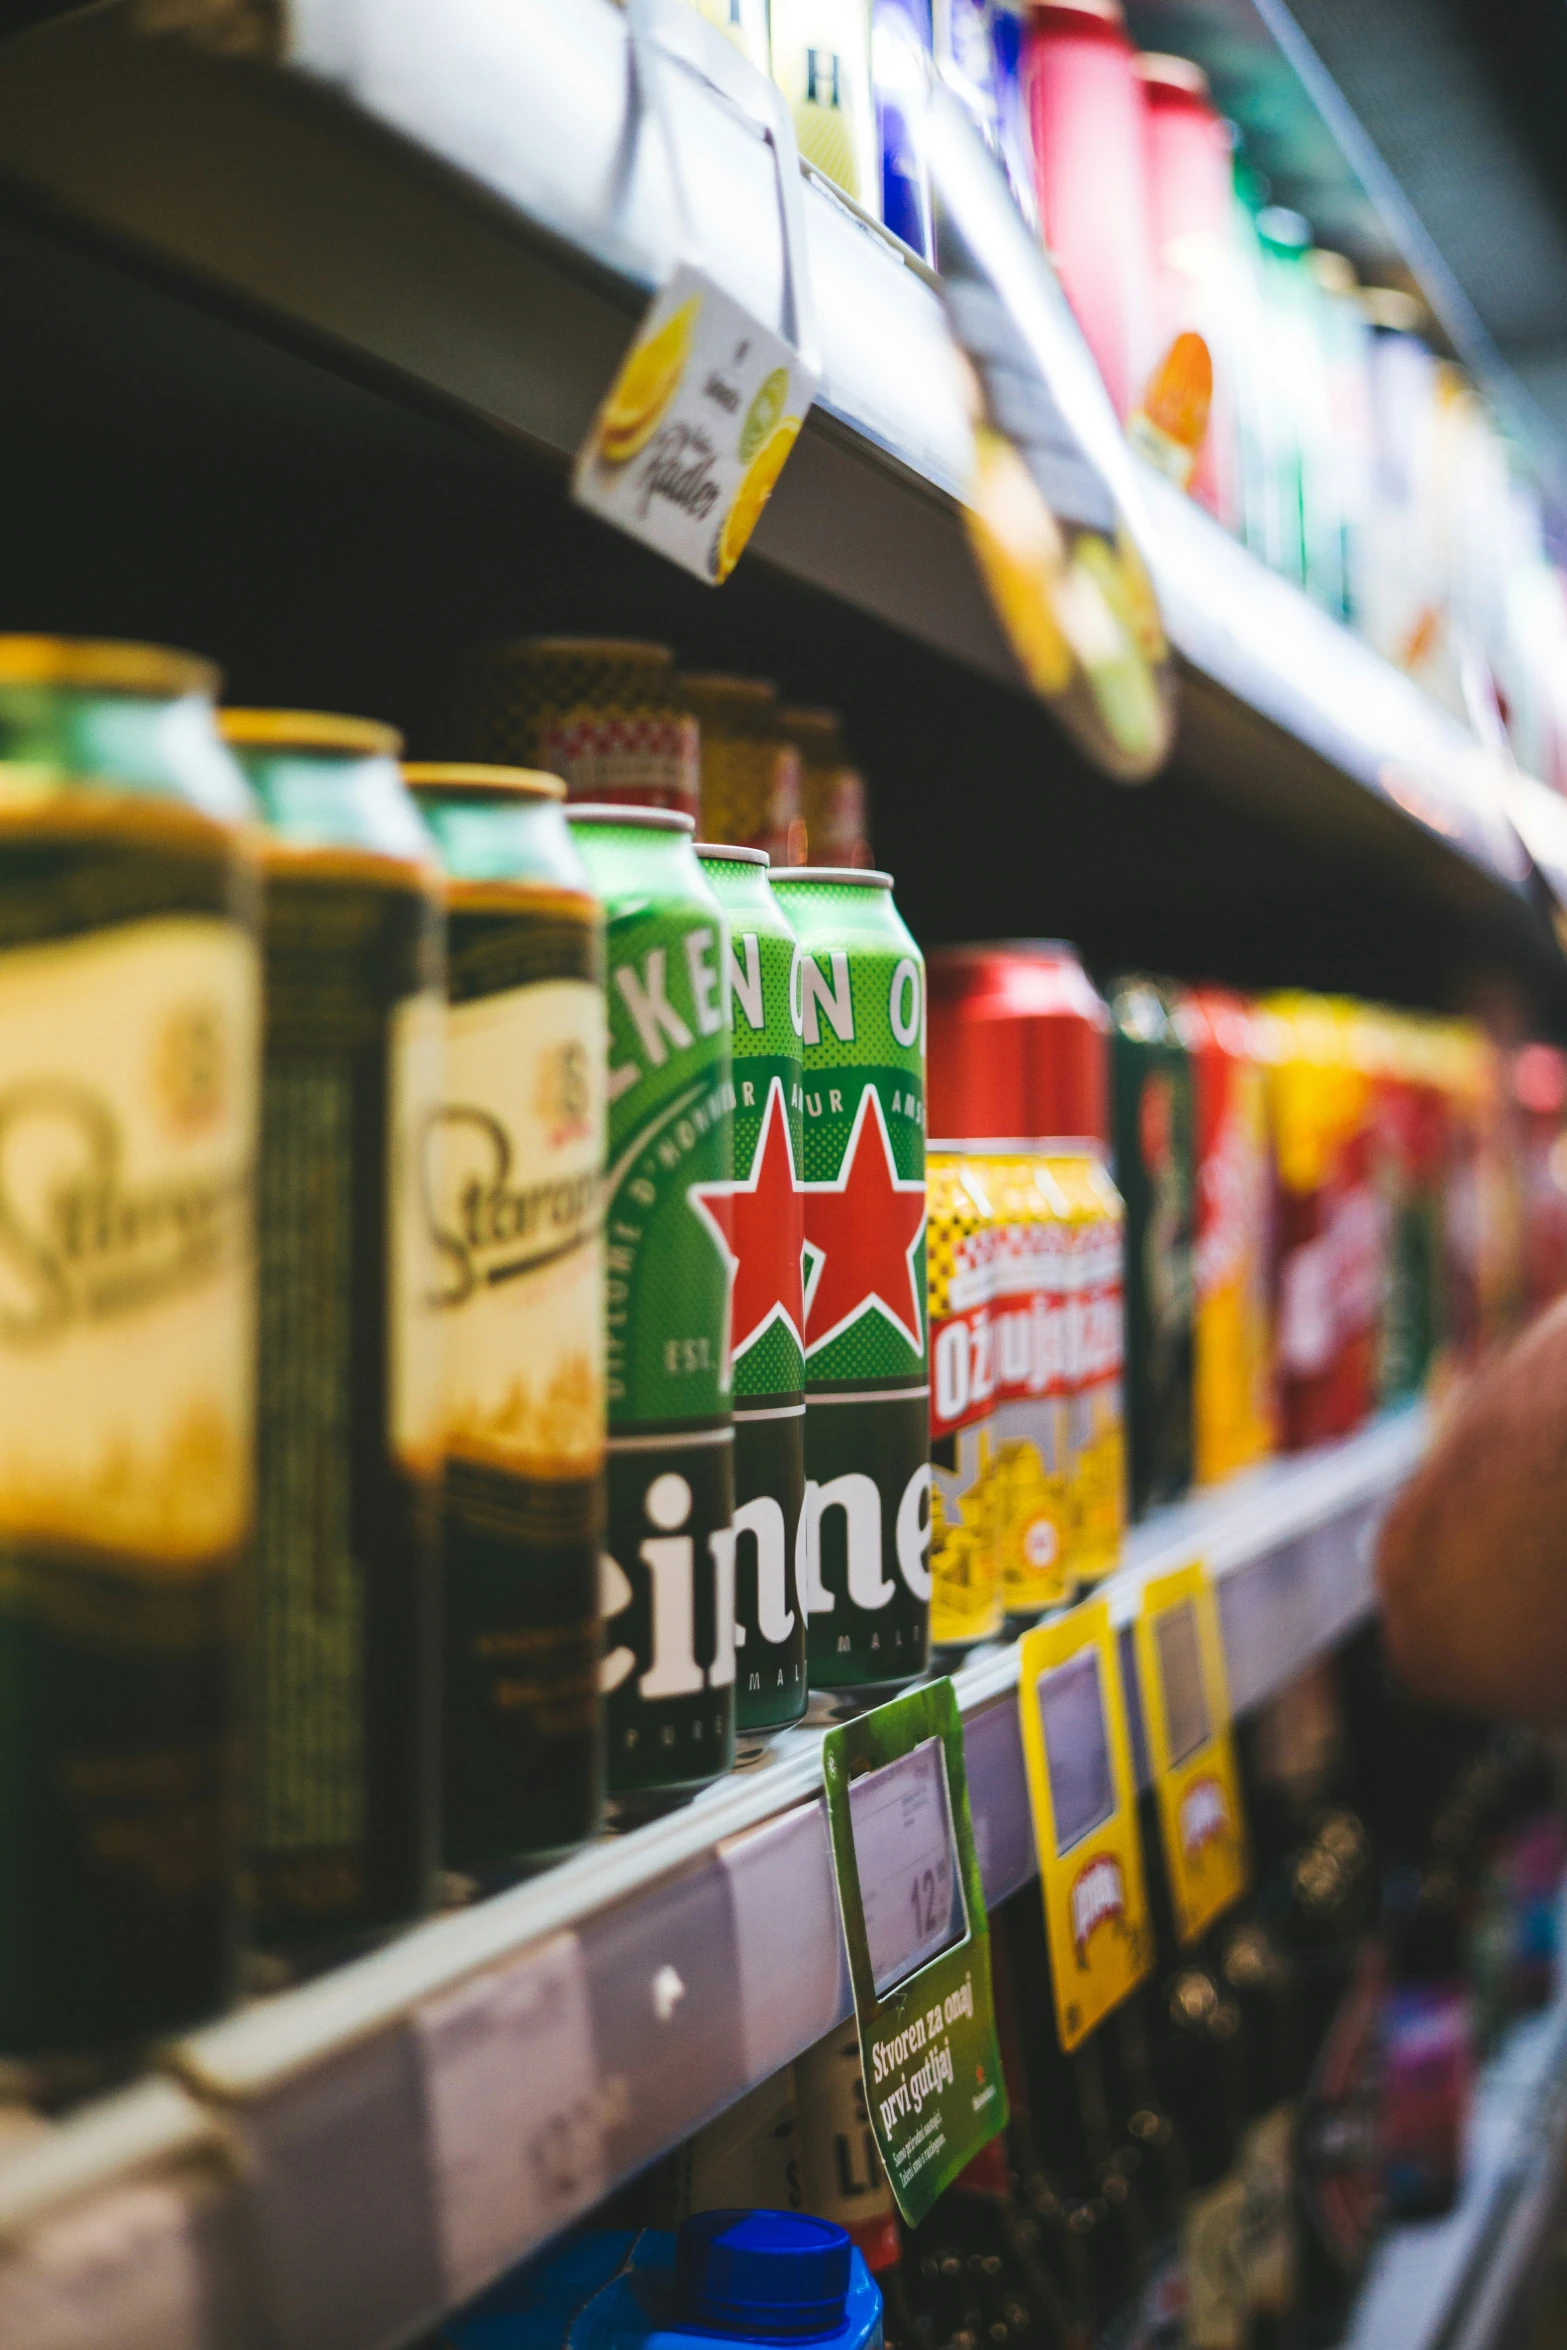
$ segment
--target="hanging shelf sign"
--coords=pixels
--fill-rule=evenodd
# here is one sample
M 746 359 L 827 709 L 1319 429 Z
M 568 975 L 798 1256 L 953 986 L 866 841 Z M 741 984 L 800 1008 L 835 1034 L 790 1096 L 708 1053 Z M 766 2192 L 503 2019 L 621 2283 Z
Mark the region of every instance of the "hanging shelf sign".
M 575 501 L 710 584 L 722 584 L 738 562 L 797 440 L 820 379 L 805 241 L 801 176 L 792 122 L 779 90 L 678 0 L 627 0 L 637 110 L 661 138 L 674 195 L 681 253 L 670 279 L 655 297 L 576 458 L 571 484 Z M 712 84 L 766 139 L 776 173 L 785 267 L 786 332 L 768 326 L 703 268 L 667 88 L 673 54 Z

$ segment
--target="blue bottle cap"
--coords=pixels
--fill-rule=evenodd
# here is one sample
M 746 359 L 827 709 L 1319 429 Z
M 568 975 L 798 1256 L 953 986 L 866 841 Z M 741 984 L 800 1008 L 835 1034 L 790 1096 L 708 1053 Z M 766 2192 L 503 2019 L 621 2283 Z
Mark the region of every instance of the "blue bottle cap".
M 844 2228 L 820 2219 L 781 2211 L 736 2209 L 703 2212 L 687 2218 L 680 2227 L 676 2255 L 676 2303 L 681 2324 L 731 2336 L 796 2339 L 835 2333 L 845 2322 L 851 2270 L 851 2241 Z

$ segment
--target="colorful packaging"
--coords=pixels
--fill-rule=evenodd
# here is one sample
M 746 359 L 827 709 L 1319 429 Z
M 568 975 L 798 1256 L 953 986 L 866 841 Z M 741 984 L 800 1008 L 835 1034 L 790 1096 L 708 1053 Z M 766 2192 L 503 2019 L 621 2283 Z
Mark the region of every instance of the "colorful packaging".
M 703 871 L 728 920 L 734 1087 L 734 1184 L 721 1215 L 732 1266 L 730 1346 L 734 1369 L 737 1727 L 747 1733 L 776 1727 L 799 1718 L 806 1708 L 805 1619 L 800 1572 L 808 1530 L 805 1517 L 804 1391 L 802 1262 L 804 1231 L 800 949 L 769 885 L 765 856 L 754 849 L 697 848 Z
M 257 1552 L 253 1596 L 248 1864 L 256 1935 L 266 1947 L 329 1943 L 410 1921 L 434 1896 L 439 1740 L 440 1525 L 445 1405 L 438 1243 L 428 1220 L 430 1138 L 445 1098 L 445 919 L 434 847 L 402 780 L 393 729 L 331 714 L 227 710 L 219 722 L 255 790 L 264 820 L 266 1014 L 258 1216 L 261 1284 Z M 364 1408 L 373 1396 L 387 1397 L 384 1416 Z
M 1229 129 L 1212 103 L 1205 74 L 1187 58 L 1144 53 L 1135 61 L 1143 99 L 1143 129 L 1152 252 L 1155 337 L 1158 353 L 1168 356 L 1178 337 L 1196 335 L 1202 339 L 1212 369 L 1205 424 L 1194 434 L 1164 435 L 1174 448 L 1151 453 L 1219 520 L 1232 527 L 1238 510 L 1234 404 L 1228 361 L 1234 332 L 1232 311 L 1235 270 L 1232 149 Z
M 872 863 L 867 790 L 864 777 L 849 761 L 843 739 L 842 720 L 830 710 L 789 707 L 778 712 L 779 732 L 797 748 L 801 762 L 801 812 L 805 825 L 806 855 L 816 865 L 868 866 Z
M 1071 1595 L 1070 1352 L 1076 1233 L 1069 1200 L 1043 1155 L 993 1146 L 983 1162 L 998 1218 L 996 1278 L 997 1371 L 996 1470 L 1004 1602 L 1008 1615 L 1031 1616 Z
M 1371 1056 L 1356 1047 L 1353 1007 L 1339 999 L 1289 994 L 1265 999 L 1276 1039 L 1271 1070 L 1271 1109 L 1278 1185 L 1275 1326 L 1280 1448 L 1294 1451 L 1353 1431 L 1373 1406 L 1386 1281 L 1388 1226 L 1385 1200 L 1374 1179 Z
M 1070 1276 L 1067 1373 L 1069 1400 L 1066 1468 L 1069 1506 L 1068 1565 L 1079 1584 L 1095 1582 L 1118 1566 L 1127 1513 L 1126 1322 L 1127 1208 L 1096 1148 L 1051 1155 L 1048 1168 L 1065 1196 L 1073 1235 Z
M 684 675 L 677 681 L 682 700 L 698 721 L 700 732 L 701 811 L 700 830 L 704 840 L 760 850 L 776 865 L 804 862 L 806 834 L 801 808 L 801 763 L 797 748 L 778 731 L 775 688 L 767 681 L 716 675 Z
M 610 1790 L 625 1799 L 657 1798 L 705 1784 L 732 1766 L 735 1740 L 734 1479 L 728 1206 L 733 1188 L 733 1085 L 728 998 L 729 926 L 691 848 L 692 819 L 669 810 L 572 808 L 570 829 L 607 912 L 609 1181 L 606 1203 L 606 1365 L 609 1431 L 608 1526 L 602 1565 L 606 1647 L 603 1667 Z
M 996 1252 L 999 1220 L 991 1195 L 991 1167 L 933 1144 L 927 1163 L 928 1216 L 927 1233 L 931 1391 L 931 1639 L 935 1646 L 963 1646 L 998 1633 L 1002 1623 L 1001 1558 L 997 1473 Z
M 862 869 L 798 868 L 774 875 L 774 891 L 799 941 L 804 1081 L 806 1446 L 808 1662 L 813 1687 L 898 1686 L 925 1671 L 929 1637 L 931 1512 L 930 1417 L 925 1249 L 925 977 L 923 961 L 892 900 L 890 876 Z
M 566 781 L 568 800 L 674 809 L 696 818 L 699 806 L 700 756 L 698 720 L 680 704 L 672 651 L 659 645 L 619 640 L 534 638 L 487 647 L 469 663 L 457 723 L 468 757 L 550 772 Z
M 931 0 L 873 0 L 872 54 L 881 173 L 882 218 L 885 226 L 929 263 L 933 258 L 930 188 L 923 142 L 925 90 L 931 68 L 932 38 Z
M 1145 172 L 1142 94 L 1119 0 L 1043 0 L 1029 12 L 1025 59 L 1041 225 L 1045 242 L 1118 415 L 1126 420 L 1137 406 L 1155 357 L 1151 252 Z
M 1188 992 L 1184 1007 L 1194 1061 L 1197 1161 L 1194 1359 L 1194 1468 L 1198 1483 L 1214 1483 L 1262 1458 L 1271 1448 L 1271 1331 L 1270 1322 L 1272 1167 L 1268 1132 L 1266 1046 L 1258 1017 L 1242 998 L 1210 989 Z
M 1138 1519 L 1155 1505 L 1180 1497 L 1190 1485 L 1193 1465 L 1194 1245 L 1195 1223 L 1195 1113 L 1192 1063 L 1177 995 L 1152 980 L 1124 981 L 1112 994 L 1115 1157 L 1116 1181 L 1126 1206 L 1126 1328 L 1131 1514 Z
M 604 1790 L 598 1577 L 605 1515 L 604 1270 L 601 1191 L 604 1162 L 604 913 L 566 826 L 561 781 L 535 772 L 444 764 L 404 768 L 446 871 L 448 947 L 447 1095 L 425 1170 L 445 1343 L 442 1857 L 445 1868 L 482 1879 L 563 1853 L 599 1828 Z
M 792 110 L 800 155 L 874 216 L 880 216 L 880 177 L 871 66 L 871 0 L 770 0 L 772 74 Z

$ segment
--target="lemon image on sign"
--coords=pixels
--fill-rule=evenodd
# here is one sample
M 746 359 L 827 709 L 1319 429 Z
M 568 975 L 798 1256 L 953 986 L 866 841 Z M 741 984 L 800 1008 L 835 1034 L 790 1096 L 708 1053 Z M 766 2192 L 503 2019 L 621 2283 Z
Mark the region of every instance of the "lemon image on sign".
M 600 414 L 599 454 L 607 464 L 623 465 L 645 448 L 679 385 L 689 357 L 702 297 L 692 296 L 652 334 L 632 348 Z
M 1075 669 L 1072 650 L 1056 616 L 1055 597 L 1065 564 L 1065 548 L 1058 526 L 1024 461 L 1009 440 L 982 423 L 975 430 L 975 463 L 964 514 L 969 537 L 1003 626 L 1033 690 L 1049 699 L 1064 693 Z
M 799 433 L 802 419 L 788 416 L 778 423 L 749 465 L 718 534 L 714 556 L 716 578 L 721 582 L 729 576 L 754 531 Z

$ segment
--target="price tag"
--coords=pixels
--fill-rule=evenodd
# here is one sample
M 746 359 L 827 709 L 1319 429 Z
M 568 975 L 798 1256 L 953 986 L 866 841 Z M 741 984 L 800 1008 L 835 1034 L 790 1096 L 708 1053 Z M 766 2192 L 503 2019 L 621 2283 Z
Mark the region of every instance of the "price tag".
M 571 490 L 576 501 L 710 584 L 722 584 L 740 558 L 798 437 L 818 382 L 798 158 L 791 116 L 779 90 L 701 23 L 682 0 L 626 0 L 638 107 L 657 127 L 673 189 L 684 257 L 655 298 L 575 460 Z M 766 138 L 777 171 L 791 340 L 764 323 L 699 265 L 699 230 L 689 207 L 664 77 L 683 66 L 714 85 Z
M 1247 1844 L 1231 1738 L 1227 1679 L 1216 1595 L 1203 1563 L 1196 1562 L 1146 1583 L 1136 1624 L 1136 1650 L 1150 1765 L 1155 1786 L 1163 1848 L 1177 1930 L 1183 1943 L 1193 1943 L 1244 1890 L 1248 1877 Z
M 1106 1601 L 1094 1600 L 1026 1634 L 1020 1646 L 1020 1720 L 1045 1915 L 1059 2038 L 1068 2051 L 1078 2045 L 1151 1969 L 1154 1955 L 1137 1825 L 1136 1790 L 1113 1630 Z
M 581 1948 L 575 1935 L 563 1934 L 502 1968 L 475 1977 L 420 2007 L 414 2021 L 426 2083 L 445 2275 L 452 2300 L 467 2298 L 528 2249 L 600 2198 L 608 2184 L 604 2140 L 604 2111 Z
M 961 2170 L 1007 2122 L 1007 2104 L 994 2023 L 987 1919 L 968 1800 L 961 1721 L 951 1682 L 945 1679 L 913 1690 L 858 1719 L 827 1732 L 822 1752 L 834 1862 L 852 1984 L 867 2108 L 883 2165 L 904 2220 L 916 2225 Z
M 963 1937 L 965 1929 L 943 1753 L 937 1738 L 923 1740 L 911 1753 L 850 1784 L 851 1825 L 873 1980 L 878 1997 Z

